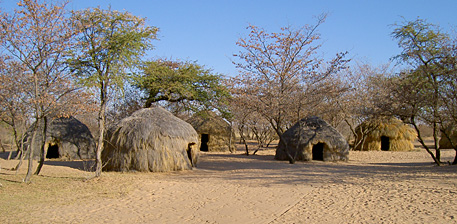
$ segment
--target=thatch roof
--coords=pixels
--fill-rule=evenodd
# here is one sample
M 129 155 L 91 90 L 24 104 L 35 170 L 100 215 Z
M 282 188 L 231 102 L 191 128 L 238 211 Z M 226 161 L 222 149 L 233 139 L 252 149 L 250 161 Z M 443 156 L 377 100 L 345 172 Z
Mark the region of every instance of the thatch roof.
M 187 120 L 197 132 L 201 140 L 202 135 L 210 135 L 207 144 L 208 151 L 227 151 L 235 148 L 234 141 L 230 141 L 230 138 L 233 138 L 232 130 L 230 124 L 219 116 L 212 112 L 204 112 L 193 115 L 190 119 Z
M 442 149 L 452 149 L 453 147 L 451 143 L 447 137 L 442 133 L 441 132 L 441 137 L 439 141 L 439 148 Z M 457 144 L 457 129 L 453 126 L 448 126 L 446 129 L 446 133 L 448 133 L 449 137 L 450 138 L 451 138 L 453 144 Z
M 191 125 L 173 115 L 161 107 L 142 109 L 134 113 L 129 117 L 122 119 L 116 127 L 107 132 L 107 142 L 102 153 L 102 160 L 104 164 L 104 170 L 117 171 L 127 171 L 131 170 L 142 171 L 160 172 L 191 169 L 193 165 L 197 165 L 199 141 L 198 135 Z
M 284 133 L 280 141 L 276 151 L 275 159 L 280 160 L 289 160 L 285 152 L 287 150 L 297 161 L 301 160 L 306 161 L 317 159 L 327 161 L 336 161 L 338 160 L 347 161 L 349 153 L 349 145 L 342 135 L 335 129 L 326 122 L 320 118 L 315 116 L 312 116 L 302 119 Z M 320 152 L 316 152 L 316 148 L 320 145 L 322 147 Z M 287 142 L 284 145 L 283 139 Z M 323 158 L 317 158 L 318 156 Z
M 361 150 L 366 151 L 377 150 L 381 150 L 382 142 L 382 138 L 388 139 L 388 151 L 409 151 L 414 149 L 413 143 L 417 136 L 416 131 L 411 127 L 403 123 L 402 121 L 395 118 L 378 118 L 368 120 L 359 125 L 355 130 L 358 135 L 356 138 L 355 142 L 359 142 L 362 141 L 363 143 L 358 145 L 354 150 Z
M 96 145 L 92 135 L 88 127 L 74 117 L 65 118 L 66 117 L 57 118 L 51 121 L 47 126 L 45 149 L 46 155 L 50 146 L 54 149 L 58 149 L 58 157 L 64 159 L 72 160 L 79 159 L 87 159 L 94 158 Z M 32 137 L 34 123 L 28 130 L 24 138 L 24 148 L 27 149 Z M 38 130 L 36 138 L 36 145 L 39 146 L 42 138 L 42 133 Z M 39 159 L 40 149 L 34 149 L 34 157 Z M 41 131 L 42 127 L 39 128 Z

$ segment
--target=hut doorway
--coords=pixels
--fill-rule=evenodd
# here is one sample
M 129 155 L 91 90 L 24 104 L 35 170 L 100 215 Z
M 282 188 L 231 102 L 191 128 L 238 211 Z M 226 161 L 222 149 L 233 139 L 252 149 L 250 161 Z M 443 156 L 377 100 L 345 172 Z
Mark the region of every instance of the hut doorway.
M 193 142 L 188 144 L 187 154 L 188 158 L 191 163 L 192 166 L 194 166 L 193 160 L 192 149 L 193 145 L 195 145 L 195 143 Z
M 209 134 L 202 134 L 201 137 L 201 144 L 200 151 L 208 151 L 208 150 Z
M 315 160 L 319 160 L 323 161 L 323 155 L 324 147 L 324 143 L 320 143 L 313 145 L 312 152 L 312 159 Z
M 59 152 L 59 148 L 57 144 L 51 145 L 53 144 L 49 144 L 48 149 L 46 154 L 46 158 L 50 159 L 55 158 L 59 158 L 60 156 Z
M 389 151 L 390 147 L 390 141 L 389 137 L 383 136 L 381 136 L 381 150 L 384 151 Z

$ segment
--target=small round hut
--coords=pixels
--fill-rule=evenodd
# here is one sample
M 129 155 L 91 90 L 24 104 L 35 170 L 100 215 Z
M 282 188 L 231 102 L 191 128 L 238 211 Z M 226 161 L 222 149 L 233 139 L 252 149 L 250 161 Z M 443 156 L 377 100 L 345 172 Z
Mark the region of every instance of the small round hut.
M 233 138 L 232 129 L 229 123 L 223 119 L 212 112 L 202 112 L 196 114 L 190 118 L 187 122 L 191 124 L 197 132 L 201 143 L 200 150 L 203 151 L 227 151 L 235 149 Z
M 45 150 L 46 158 L 52 159 L 53 158 L 58 158 L 67 160 L 88 159 L 95 158 L 95 153 L 96 145 L 92 135 L 88 127 L 77 119 L 73 117 L 66 118 L 65 116 L 60 118 L 57 118 L 48 123 L 47 127 L 45 145 Z M 27 149 L 31 142 L 33 131 L 33 125 L 28 130 L 24 138 L 24 149 Z M 42 135 L 41 131 L 38 131 L 35 140 L 37 146 L 40 146 Z M 34 158 L 37 159 L 40 155 L 40 151 L 38 148 L 34 150 Z M 41 130 L 42 127 L 38 128 Z
M 441 133 L 441 137 L 439 141 L 439 148 L 442 149 L 453 149 L 453 147 L 452 145 L 453 144 L 457 144 L 457 129 L 452 126 L 448 126 L 450 127 L 446 128 L 446 132 L 452 141 L 452 144 L 451 144 L 451 141 L 449 141 L 448 137 L 443 133 Z
M 133 170 L 147 172 L 160 172 L 184 170 L 188 170 L 197 164 L 199 143 L 198 139 L 198 135 L 191 125 L 173 115 L 161 107 L 143 109 L 136 111 L 129 117 L 123 119 L 113 128 L 108 131 L 107 136 L 107 142 L 102 153 L 102 161 L 104 165 L 104 170 L 109 171 L 129 171 Z
M 380 118 L 376 119 L 370 119 L 357 126 L 355 130 L 357 134 L 355 141 L 356 146 L 355 146 L 354 150 L 367 151 L 410 151 L 414 149 L 414 145 L 413 143 L 417 135 L 415 130 L 401 121 L 395 118 Z
M 347 161 L 349 153 L 349 146 L 347 142 L 340 133 L 321 118 L 315 116 L 311 116 L 306 118 L 302 119 L 293 126 L 283 133 L 282 137 L 278 145 L 276 152 L 275 159 L 280 160 L 290 160 L 286 153 L 287 152 L 298 161 L 322 160 L 323 161 Z

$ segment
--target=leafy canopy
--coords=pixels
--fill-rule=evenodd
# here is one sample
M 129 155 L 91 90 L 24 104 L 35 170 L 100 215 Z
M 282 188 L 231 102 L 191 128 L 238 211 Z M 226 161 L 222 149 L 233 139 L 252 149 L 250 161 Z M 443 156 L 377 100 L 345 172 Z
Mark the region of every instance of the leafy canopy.
M 158 28 L 145 25 L 145 19 L 133 15 L 128 12 L 121 12 L 109 9 L 105 10 L 98 8 L 91 8 L 73 12 L 73 16 L 76 29 L 80 31 L 78 46 L 75 52 L 76 56 L 70 63 L 75 71 L 79 73 L 86 86 L 97 86 L 101 89 L 105 85 L 123 86 L 123 81 L 129 77 L 129 71 L 134 66 L 138 64 L 145 52 L 153 47 L 151 42 L 156 39 Z
M 165 101 L 172 103 L 183 103 L 185 110 L 190 110 L 195 112 L 203 110 L 216 109 L 223 113 L 226 110 L 223 109 L 226 101 L 230 96 L 229 92 L 226 87 L 222 84 L 224 78 L 220 75 L 211 73 L 211 70 L 205 68 L 197 63 L 172 61 L 166 60 L 158 60 L 145 63 L 143 69 L 144 75 L 138 82 L 137 86 L 146 93 L 146 107 L 150 107 L 154 103 Z

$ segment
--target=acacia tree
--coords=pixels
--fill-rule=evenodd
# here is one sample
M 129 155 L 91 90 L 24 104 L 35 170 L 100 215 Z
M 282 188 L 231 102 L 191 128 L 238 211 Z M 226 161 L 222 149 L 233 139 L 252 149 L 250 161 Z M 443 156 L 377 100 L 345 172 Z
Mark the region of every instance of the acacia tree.
M 318 42 L 320 36 L 316 29 L 325 21 L 326 15 L 321 15 L 314 26 L 309 25 L 296 29 L 290 27 L 283 27 L 279 33 L 268 33 L 264 30 L 252 25 L 247 28 L 250 32 L 247 38 L 241 38 L 237 43 L 243 50 L 235 56 L 241 60 L 235 63 L 240 70 L 241 74 L 232 80 L 233 93 L 246 108 L 250 108 L 258 113 L 267 120 L 280 138 L 285 129 L 306 114 L 306 109 L 311 109 L 325 98 L 323 94 L 327 94 L 334 89 L 325 90 L 331 83 L 327 81 L 348 62 L 344 59 L 345 53 L 340 53 L 332 60 L 326 63 L 323 58 L 318 57 L 317 52 L 320 47 Z M 295 163 L 295 158 L 286 152 L 290 163 Z
M 96 161 L 95 176 L 100 177 L 102 170 L 101 152 L 104 146 L 104 138 L 106 127 L 106 112 L 107 104 L 113 94 L 117 90 L 122 90 L 125 82 L 132 79 L 135 66 L 139 64 L 142 57 L 146 51 L 152 49 L 152 40 L 156 39 L 156 35 L 158 28 L 146 25 L 145 19 L 135 16 L 128 12 L 121 12 L 109 9 L 105 10 L 98 8 L 91 8 L 73 12 L 73 18 L 75 22 L 75 29 L 79 31 L 78 39 L 78 43 L 74 51 L 74 58 L 70 61 L 70 65 L 86 86 L 97 90 L 99 103 L 98 116 L 99 136 L 96 154 Z
M 449 127 L 455 126 L 457 123 L 457 37 L 453 36 L 450 40 L 444 47 L 445 55 L 438 66 L 442 70 L 445 75 L 443 75 L 441 82 L 442 85 L 440 89 L 442 90 L 439 95 L 443 103 L 442 118 L 444 118 L 442 121 L 443 124 L 441 128 L 442 137 L 447 138 L 453 147 L 456 152 L 454 160 L 452 163 L 453 165 L 457 165 L 457 140 L 450 138 L 453 130 Z
M 391 65 L 389 64 L 383 65 L 376 67 L 366 63 L 357 62 L 356 64 L 349 69 L 345 70 L 345 78 L 348 89 L 349 90 L 332 99 L 335 101 L 334 106 L 336 111 L 335 116 L 340 116 L 339 118 L 347 125 L 352 135 L 352 140 L 360 140 L 358 141 L 353 141 L 352 148 L 358 148 L 359 145 L 363 146 L 363 142 L 368 133 L 377 127 L 375 126 L 371 126 L 377 122 L 372 122 L 368 125 L 362 126 L 357 126 L 369 119 L 377 119 L 385 115 L 391 115 L 380 108 L 389 108 L 386 103 L 385 103 L 389 93 L 388 78 L 393 74 Z M 383 107 L 379 105 L 386 105 Z
M 225 106 L 230 96 L 229 90 L 223 84 L 223 79 L 222 75 L 212 73 L 212 71 L 194 62 L 185 62 L 166 60 L 159 60 L 155 61 L 146 62 L 142 69 L 144 74 L 139 80 L 137 85 L 145 94 L 146 103 L 144 107 L 149 107 L 153 104 L 158 103 L 164 103 L 170 107 L 174 107 L 174 113 L 178 114 L 182 112 L 196 112 L 215 109 L 222 113 L 225 118 L 228 113 Z
M 414 126 L 418 135 L 419 141 L 431 156 L 436 164 L 440 165 L 440 150 L 438 146 L 439 134 L 440 130 L 445 131 L 443 124 L 448 118 L 442 113 L 447 101 L 452 102 L 452 98 L 445 98 L 447 89 L 444 80 L 452 80 L 452 75 L 456 72 L 444 62 L 447 57 L 446 47 L 449 42 L 449 36 L 441 32 L 438 27 L 423 20 L 417 19 L 418 20 L 406 22 L 401 25 L 397 25 L 392 34 L 394 38 L 398 40 L 398 45 L 404 50 L 396 58 L 409 66 L 409 70 L 400 73 L 398 77 L 394 79 L 393 87 L 399 87 L 393 89 L 393 99 L 397 105 L 395 113 Z M 435 154 L 433 154 L 423 140 L 418 126 L 418 122 L 424 122 L 433 128 L 433 134 Z
M 64 62 L 69 54 L 65 54 L 71 46 L 71 41 L 74 35 L 74 30 L 71 29 L 71 21 L 66 17 L 65 10 L 66 2 L 57 4 L 51 3 L 49 4 L 44 1 L 32 0 L 24 0 L 18 2 L 19 8 L 14 10 L 13 14 L 2 13 L 0 20 L 0 24 L 2 28 L 1 34 L 2 42 L 2 47 L 12 59 L 19 63 L 24 70 L 20 75 L 31 84 L 29 88 L 24 90 L 28 97 L 34 119 L 34 131 L 32 136 L 31 145 L 28 151 L 29 159 L 28 164 L 28 171 L 24 181 L 29 182 L 31 177 L 33 166 L 33 151 L 39 146 L 41 150 L 40 164 L 35 173 L 38 174 L 44 161 L 45 136 L 47 125 L 47 120 L 49 116 L 53 116 L 62 110 L 60 107 L 66 105 L 63 101 L 66 99 L 77 99 L 77 97 L 68 97 L 69 94 L 75 93 L 76 88 Z M 36 141 L 37 131 L 42 133 L 43 139 L 40 139 L 41 144 L 36 145 Z
M 31 89 L 30 83 L 25 78 L 22 74 L 24 71 L 22 64 L 12 60 L 11 61 L 4 57 L 0 57 L 0 121 L 10 126 L 13 133 L 13 141 L 17 150 L 17 157 L 22 159 L 24 155 L 23 151 L 22 142 L 23 134 L 27 126 L 27 122 L 30 118 L 29 114 L 28 101 L 29 103 L 28 95 L 25 93 L 27 89 Z

